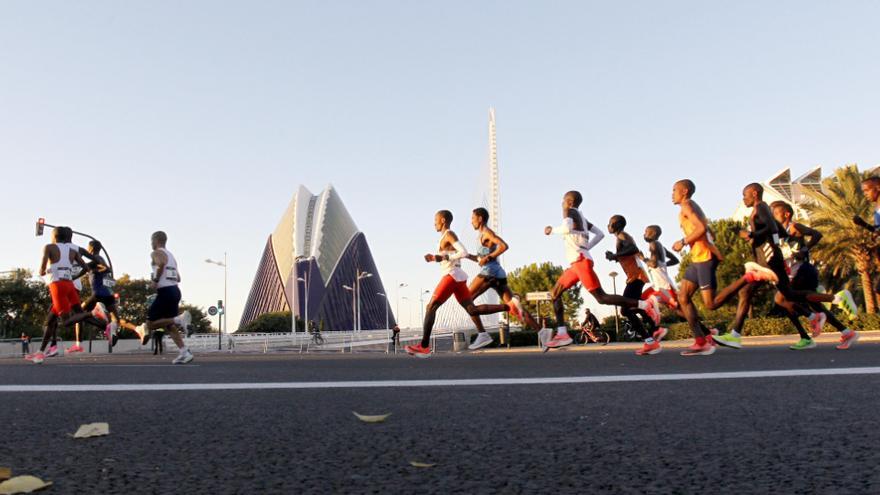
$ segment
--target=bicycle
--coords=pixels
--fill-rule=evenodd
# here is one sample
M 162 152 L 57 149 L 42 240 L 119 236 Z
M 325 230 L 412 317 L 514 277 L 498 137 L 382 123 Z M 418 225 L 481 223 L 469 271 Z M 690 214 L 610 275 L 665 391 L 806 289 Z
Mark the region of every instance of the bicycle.
M 322 346 L 325 342 L 320 330 L 320 329 L 314 327 L 314 326 L 310 325 L 309 332 L 311 339 L 311 344 L 318 346 Z
M 610 336 L 607 332 L 594 330 L 589 328 L 582 328 L 580 332 L 576 336 L 576 342 L 581 345 L 585 345 L 589 343 L 598 343 L 603 346 L 607 345 L 610 341 Z

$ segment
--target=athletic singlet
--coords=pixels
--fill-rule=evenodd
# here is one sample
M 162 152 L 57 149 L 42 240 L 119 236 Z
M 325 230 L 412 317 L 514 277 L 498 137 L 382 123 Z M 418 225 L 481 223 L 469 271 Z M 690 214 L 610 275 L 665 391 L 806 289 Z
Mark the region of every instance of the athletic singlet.
M 665 247 L 658 241 L 651 242 L 652 252 L 656 252 L 656 259 L 657 267 L 652 267 L 648 266 L 646 269 L 650 283 L 657 290 L 667 290 L 675 288 L 672 280 L 667 271 L 667 259 Z
M 439 254 L 445 258 L 440 263 L 442 275 L 449 275 L 458 282 L 463 282 L 467 281 L 468 276 L 461 267 L 461 263 L 460 259 L 446 259 L 446 256 L 452 256 L 458 253 L 455 250 L 447 251 L 442 250 L 442 241 L 449 231 L 448 230 L 441 232 L 441 243 L 439 247 Z
M 503 279 L 507 276 L 505 271 L 498 260 L 496 259 L 482 266 L 479 275 L 486 277 L 490 277 L 498 279 Z M 478 257 L 482 258 L 487 256 L 494 252 L 497 246 L 481 246 L 478 253 Z
M 638 253 L 620 257 L 617 260 L 625 274 L 627 276 L 626 283 L 631 283 L 637 280 L 642 280 L 644 283 L 648 281 L 647 277 L 638 260 Z M 621 241 L 618 239 L 618 249 L 619 249 Z
M 94 261 L 89 265 L 92 269 L 89 275 L 90 285 L 94 294 L 98 296 L 111 296 L 112 294 L 110 289 L 115 285 L 111 272 L 107 271 L 103 272 L 98 272 L 98 265 L 106 265 L 102 257 L 96 256 Z
M 167 262 L 161 277 L 156 282 L 158 288 L 177 286 L 180 280 L 176 261 L 173 255 L 166 249 L 161 247 L 157 249 L 167 254 Z M 152 276 L 155 281 L 158 269 L 154 262 L 152 265 Z
M 711 261 L 713 257 L 712 241 L 711 240 L 707 229 L 705 233 L 696 240 L 690 244 L 690 252 L 692 261 L 696 263 Z M 695 227 L 689 223 L 682 222 L 680 217 L 680 225 L 684 233 L 685 237 L 689 237 L 694 232 Z
M 73 277 L 73 267 L 70 258 L 71 244 L 63 243 L 56 243 L 55 245 L 59 251 L 59 261 L 50 263 L 47 269 L 47 282 L 50 284 L 61 281 L 70 281 Z
M 809 251 L 804 251 L 805 255 L 802 259 L 796 259 L 795 255 L 803 250 L 806 245 L 806 243 L 803 235 L 794 235 L 795 224 L 792 221 L 787 227 L 781 224 L 781 248 L 784 259 L 791 275 L 794 276 L 802 264 L 809 263 Z
M 553 233 L 562 234 L 566 254 L 566 258 L 569 263 L 574 263 L 582 259 L 592 260 L 589 250 L 589 221 L 584 217 L 580 211 L 574 208 L 569 208 L 570 217 L 566 218 L 562 226 L 553 229 Z

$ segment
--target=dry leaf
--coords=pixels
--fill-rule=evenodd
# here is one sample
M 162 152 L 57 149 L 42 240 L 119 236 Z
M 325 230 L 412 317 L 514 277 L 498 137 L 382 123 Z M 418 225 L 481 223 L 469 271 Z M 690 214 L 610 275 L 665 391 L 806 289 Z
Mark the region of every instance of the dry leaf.
M 362 415 L 356 412 L 352 412 L 356 417 L 363 422 L 368 423 L 380 423 L 384 422 L 387 418 L 391 416 L 391 413 L 382 415 Z
M 425 463 L 414 461 L 410 461 L 410 465 L 417 468 L 431 468 L 436 466 L 436 464 L 429 463 Z
M 53 484 L 50 482 L 45 482 L 42 480 L 33 476 L 26 475 L 22 476 L 19 476 L 0 483 L 0 495 L 10 495 L 31 493 L 48 487 Z
M 74 435 L 74 439 L 88 438 L 109 435 L 109 423 L 93 423 L 80 426 L 80 427 Z
M 12 472 L 11 468 L 5 467 L 0 467 L 0 481 L 3 481 L 8 479 L 12 477 Z

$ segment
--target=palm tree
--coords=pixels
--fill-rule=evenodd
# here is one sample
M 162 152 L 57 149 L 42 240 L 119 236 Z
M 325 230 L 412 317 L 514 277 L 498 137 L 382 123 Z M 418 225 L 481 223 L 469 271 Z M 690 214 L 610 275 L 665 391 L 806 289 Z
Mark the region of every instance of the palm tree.
M 838 281 L 846 281 L 854 275 L 853 269 L 857 272 L 863 292 L 867 313 L 876 313 L 876 306 L 871 274 L 874 263 L 874 254 L 880 245 L 876 236 L 853 224 L 852 219 L 855 215 L 864 218 L 871 218 L 873 208 L 861 192 L 861 182 L 866 176 L 859 171 L 856 165 L 852 164 L 836 169 L 834 175 L 822 181 L 822 191 L 806 190 L 811 201 L 803 205 L 808 214 L 813 227 L 822 232 L 824 236 L 822 243 L 814 249 L 814 260 L 830 268 L 832 276 Z

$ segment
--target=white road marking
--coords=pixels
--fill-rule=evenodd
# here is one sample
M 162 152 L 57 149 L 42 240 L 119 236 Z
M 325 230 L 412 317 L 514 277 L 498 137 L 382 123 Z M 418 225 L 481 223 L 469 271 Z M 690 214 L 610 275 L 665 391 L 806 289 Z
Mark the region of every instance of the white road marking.
M 805 369 L 698 373 L 658 374 L 529 378 L 442 379 L 418 380 L 338 381 L 312 382 L 225 383 L 151 384 L 67 384 L 45 385 L 0 385 L 0 393 L 42 392 L 134 392 L 157 391 L 203 391 L 337 389 L 445 387 L 578 384 L 708 380 L 838 376 L 857 375 L 880 375 L 880 367 L 862 367 L 856 368 Z

